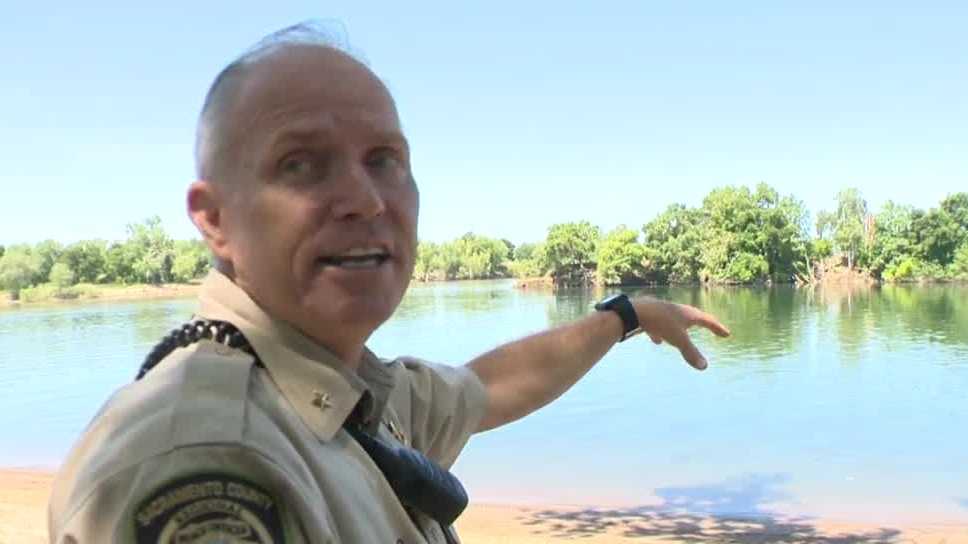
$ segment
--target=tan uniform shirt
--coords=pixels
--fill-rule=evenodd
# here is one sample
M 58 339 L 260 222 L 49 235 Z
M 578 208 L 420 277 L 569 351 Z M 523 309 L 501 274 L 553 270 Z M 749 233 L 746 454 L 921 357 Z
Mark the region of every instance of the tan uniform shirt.
M 141 379 L 117 391 L 91 422 L 61 468 L 55 482 L 49 509 L 50 539 L 55 543 L 149 542 L 372 543 L 444 543 L 443 528 L 425 516 L 405 509 L 368 455 L 341 426 L 367 389 L 373 397 L 365 418 L 384 440 L 404 442 L 448 468 L 482 419 L 486 406 L 486 391 L 473 371 L 403 358 L 386 363 L 367 351 L 357 375 L 341 371 L 334 356 L 288 325 L 268 316 L 236 285 L 216 271 L 204 283 L 200 297 L 199 317 L 228 321 L 241 330 L 265 366 L 256 365 L 249 354 L 206 340 L 176 350 Z

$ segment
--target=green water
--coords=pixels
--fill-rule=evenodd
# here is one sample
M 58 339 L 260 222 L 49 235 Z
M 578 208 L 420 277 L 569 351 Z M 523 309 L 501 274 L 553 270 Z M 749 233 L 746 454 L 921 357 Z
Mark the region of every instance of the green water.
M 476 501 L 638 505 L 720 515 L 770 515 L 777 513 L 885 520 L 968 521 L 968 287 L 922 286 L 855 290 L 799 290 L 791 288 L 650 289 L 641 292 L 699 306 L 720 316 L 735 334 L 725 341 L 700 332 L 695 338 L 712 363 L 706 373 L 692 371 L 671 348 L 654 346 L 641 337 L 616 347 L 584 380 L 555 403 L 523 421 L 474 437 L 455 468 Z M 112 390 L 131 380 L 146 351 L 169 329 L 188 317 L 195 305 L 190 300 L 25 308 L 0 313 L 0 466 L 56 466 L 73 440 Z M 582 316 L 602 293 L 520 291 L 507 281 L 414 285 L 395 316 L 372 338 L 371 347 L 383 356 L 408 354 L 458 365 L 501 342 Z

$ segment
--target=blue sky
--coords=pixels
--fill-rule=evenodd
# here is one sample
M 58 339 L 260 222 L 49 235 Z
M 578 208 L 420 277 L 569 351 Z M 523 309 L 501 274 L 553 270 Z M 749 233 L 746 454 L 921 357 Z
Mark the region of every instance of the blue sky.
M 266 33 L 310 17 L 341 21 L 351 42 L 394 92 L 414 154 L 414 168 L 422 193 L 421 238 L 440 241 L 471 231 L 521 242 L 540 240 L 552 223 L 586 218 L 606 229 L 622 223 L 638 228 L 674 201 L 696 206 L 714 186 L 764 181 L 805 201 L 812 211 L 831 206 L 835 192 L 847 186 L 859 187 L 874 208 L 890 199 L 930 208 L 948 193 L 968 189 L 968 4 L 961 2 L 499 2 L 174 2 L 124 2 L 16 3 L 3 9 L 0 36 L 0 244 L 47 239 L 124 238 L 126 224 L 157 214 L 176 238 L 196 235 L 184 212 L 184 192 L 193 175 L 191 150 L 196 116 L 209 82 L 223 65 Z

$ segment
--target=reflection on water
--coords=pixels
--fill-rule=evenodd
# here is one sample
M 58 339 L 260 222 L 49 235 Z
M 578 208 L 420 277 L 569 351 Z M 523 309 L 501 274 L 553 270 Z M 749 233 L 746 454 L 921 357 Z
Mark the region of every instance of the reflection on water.
M 663 523 L 728 522 L 731 515 L 759 516 L 761 531 L 793 521 L 778 514 L 913 516 L 968 522 L 968 435 L 956 431 L 968 417 L 968 286 L 894 286 L 852 289 L 814 288 L 652 288 L 629 291 L 696 305 L 720 317 L 734 332 L 726 341 L 698 331 L 694 338 L 712 363 L 702 374 L 684 365 L 675 351 L 637 338 L 618 346 L 564 397 L 532 417 L 474 438 L 458 463 L 457 470 L 476 501 L 649 504 L 593 514 L 602 522 L 624 523 L 630 515 L 642 535 Z M 146 352 L 163 334 L 192 315 L 194 302 L 185 300 L 24 308 L 0 312 L 0 465 L 54 465 L 110 392 L 130 381 Z M 590 313 L 595 301 L 615 291 L 520 291 L 509 281 L 413 285 L 394 317 L 372 337 L 370 347 L 383 356 L 409 354 L 456 365 L 501 343 Z M 551 512 L 535 520 L 548 527 L 575 513 Z M 813 538 L 809 524 L 791 525 L 807 541 Z M 711 533 L 683 532 L 696 542 L 712 541 Z

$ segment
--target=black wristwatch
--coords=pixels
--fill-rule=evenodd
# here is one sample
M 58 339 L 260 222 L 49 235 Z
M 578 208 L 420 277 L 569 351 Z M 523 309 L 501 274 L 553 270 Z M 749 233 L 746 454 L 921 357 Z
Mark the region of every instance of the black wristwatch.
M 629 298 L 624 294 L 619 294 L 607 298 L 599 302 L 595 306 L 595 310 L 600 311 L 614 311 L 619 315 L 623 323 L 623 335 L 620 341 L 623 341 L 641 332 L 642 332 L 638 318 L 634 308 Z

